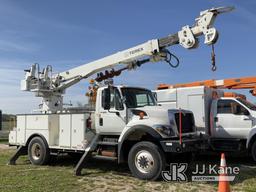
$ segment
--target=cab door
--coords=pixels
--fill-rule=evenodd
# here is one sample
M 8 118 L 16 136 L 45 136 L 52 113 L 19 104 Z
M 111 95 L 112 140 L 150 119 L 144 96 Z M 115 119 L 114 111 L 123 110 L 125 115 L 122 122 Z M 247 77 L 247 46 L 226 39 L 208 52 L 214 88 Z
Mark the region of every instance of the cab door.
M 125 126 L 125 109 L 122 101 L 120 92 L 119 91 L 116 87 L 112 87 L 110 88 L 106 88 L 102 91 L 101 100 L 101 105 L 99 111 L 98 126 L 101 133 L 105 134 L 118 135 L 121 133 Z
M 219 99 L 217 102 L 217 113 L 215 117 L 214 116 L 215 128 L 214 132 L 215 130 L 214 136 L 220 138 L 246 138 L 248 135 L 252 127 L 252 119 L 248 110 L 242 105 L 235 100 L 229 99 Z

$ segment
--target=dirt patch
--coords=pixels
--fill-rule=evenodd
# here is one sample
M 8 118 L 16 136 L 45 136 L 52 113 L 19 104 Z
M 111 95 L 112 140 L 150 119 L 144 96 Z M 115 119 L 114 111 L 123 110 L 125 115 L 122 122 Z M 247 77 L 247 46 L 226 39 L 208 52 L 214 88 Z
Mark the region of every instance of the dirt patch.
M 10 147 L 9 145 L 5 144 L 0 144 L 0 148 L 1 150 L 10 149 L 15 149 L 15 147 Z

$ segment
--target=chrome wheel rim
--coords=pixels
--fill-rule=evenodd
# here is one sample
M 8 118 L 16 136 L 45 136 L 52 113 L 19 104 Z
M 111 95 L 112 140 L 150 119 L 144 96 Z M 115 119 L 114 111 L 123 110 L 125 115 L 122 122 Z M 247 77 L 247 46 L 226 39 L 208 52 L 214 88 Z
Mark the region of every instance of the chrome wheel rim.
M 34 143 L 31 148 L 31 151 L 32 157 L 34 160 L 38 160 L 40 158 L 41 154 L 41 148 L 39 144 L 38 143 Z
M 146 173 L 150 173 L 153 168 L 155 164 L 154 159 L 150 152 L 149 152 L 145 150 L 142 150 L 138 152 L 135 157 L 135 165 L 136 167 L 140 172 L 145 174 Z

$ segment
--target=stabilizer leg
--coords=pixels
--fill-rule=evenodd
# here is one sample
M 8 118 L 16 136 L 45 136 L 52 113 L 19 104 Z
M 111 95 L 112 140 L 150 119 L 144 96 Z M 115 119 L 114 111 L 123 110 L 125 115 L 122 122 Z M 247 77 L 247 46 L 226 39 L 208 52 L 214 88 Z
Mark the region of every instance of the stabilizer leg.
M 27 155 L 27 147 L 23 146 L 19 146 L 16 152 L 15 153 L 10 159 L 8 163 L 8 165 L 15 165 L 16 163 L 16 161 L 19 157 L 23 155 Z
M 81 174 L 81 172 L 85 164 L 85 163 L 89 158 L 91 154 L 91 152 L 87 151 L 85 151 L 85 152 L 77 164 L 74 171 L 75 171 L 75 175 L 78 176 L 82 175 Z
M 98 140 L 98 137 L 100 136 L 96 135 L 94 137 L 87 148 L 86 148 L 84 153 L 83 155 L 77 164 L 74 171 L 76 176 L 80 176 L 81 174 L 81 172 L 84 166 L 86 161 L 88 160 L 91 155 L 92 151 L 96 148 Z

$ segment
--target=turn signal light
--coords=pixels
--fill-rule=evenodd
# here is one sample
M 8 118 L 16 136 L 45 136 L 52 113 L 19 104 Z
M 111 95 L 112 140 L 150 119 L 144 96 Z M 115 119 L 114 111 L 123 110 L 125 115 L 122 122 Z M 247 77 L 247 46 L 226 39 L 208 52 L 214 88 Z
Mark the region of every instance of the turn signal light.
M 145 114 L 143 113 L 145 112 L 140 112 L 139 115 L 141 121 L 143 119 Z

